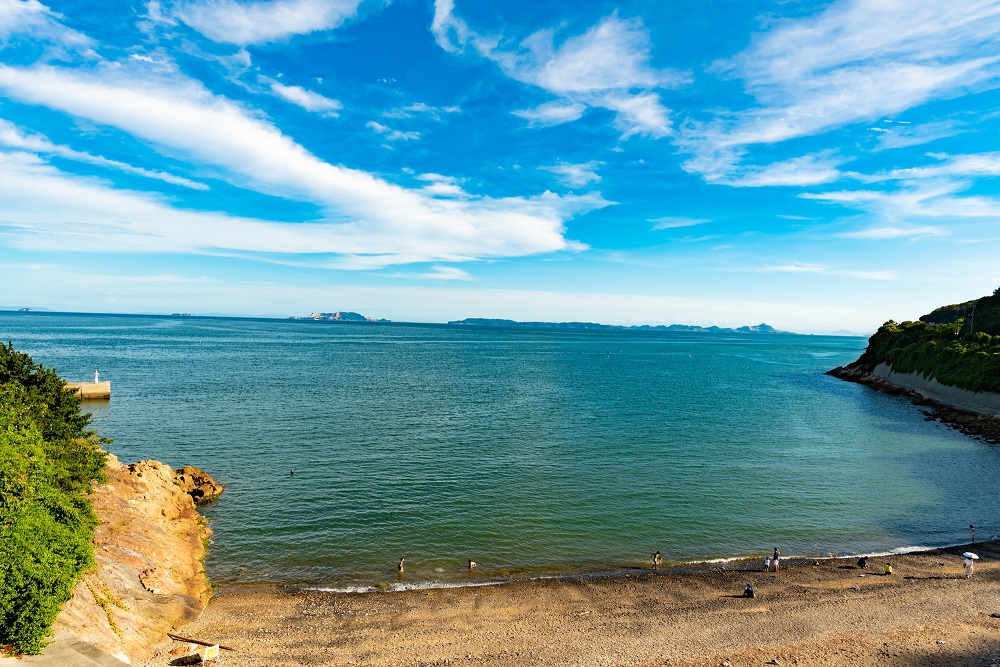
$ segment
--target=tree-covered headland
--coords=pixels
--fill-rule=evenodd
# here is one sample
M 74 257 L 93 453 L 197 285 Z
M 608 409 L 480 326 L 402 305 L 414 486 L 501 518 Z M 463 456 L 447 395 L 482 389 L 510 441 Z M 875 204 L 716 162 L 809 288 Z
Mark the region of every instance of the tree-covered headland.
M 0 344 L 0 645 L 8 653 L 39 653 L 62 604 L 69 600 L 81 575 L 94 561 L 91 539 L 98 521 L 88 497 L 93 481 L 104 481 L 106 453 L 99 447 L 107 441 L 89 429 L 90 415 L 81 412 L 81 401 L 65 388 L 64 380 L 9 344 Z
M 857 363 L 869 374 L 880 363 L 890 363 L 894 371 L 902 373 L 918 372 L 927 377 L 933 377 L 943 384 L 973 391 L 1000 392 L 1000 287 L 991 295 L 963 303 L 941 307 L 913 322 L 886 321 L 870 339 L 867 349 Z

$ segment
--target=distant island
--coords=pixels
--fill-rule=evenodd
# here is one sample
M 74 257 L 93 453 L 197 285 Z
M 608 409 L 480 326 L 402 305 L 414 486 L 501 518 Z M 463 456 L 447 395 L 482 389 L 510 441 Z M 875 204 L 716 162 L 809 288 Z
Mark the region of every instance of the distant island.
M 791 332 L 780 331 L 764 323 L 752 326 L 744 326 L 736 328 L 725 328 L 716 326 L 704 327 L 700 326 L 675 324 L 669 325 L 615 325 L 585 322 L 521 322 L 505 319 L 473 318 L 447 322 L 451 325 L 490 327 L 508 327 L 544 329 L 579 330 L 636 330 L 711 333 L 773 333 L 786 334 Z
M 379 319 L 367 317 L 356 312 L 348 311 L 338 311 L 336 312 L 325 312 L 313 313 L 306 317 L 301 317 L 295 316 L 288 318 L 295 320 L 304 320 L 306 319 L 318 321 L 345 322 L 357 323 L 372 322 L 386 323 L 391 321 L 386 319 Z

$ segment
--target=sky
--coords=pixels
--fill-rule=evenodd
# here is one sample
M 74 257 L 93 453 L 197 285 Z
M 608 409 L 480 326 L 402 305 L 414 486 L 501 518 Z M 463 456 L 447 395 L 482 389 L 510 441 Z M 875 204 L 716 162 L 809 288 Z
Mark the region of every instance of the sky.
M 470 317 L 633 324 L 769 325 L 798 332 L 872 331 L 885 320 L 912 320 L 938 306 L 991 294 L 1000 281 L 1000 0 L 773 0 L 637 0 L 633 1 L 499 0 L 0 0 L 0 306 L 87 312 L 186 313 L 283 317 L 343 309 L 397 321 L 439 322 Z

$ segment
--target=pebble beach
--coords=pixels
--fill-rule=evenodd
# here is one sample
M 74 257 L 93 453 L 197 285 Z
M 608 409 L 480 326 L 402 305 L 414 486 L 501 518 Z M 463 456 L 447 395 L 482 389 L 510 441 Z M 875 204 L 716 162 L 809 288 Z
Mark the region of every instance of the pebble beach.
M 749 666 L 754 665 L 884 665 L 984 667 L 1000 663 L 1000 603 L 1000 542 L 991 542 L 870 559 L 868 570 L 858 569 L 855 559 L 782 559 L 781 572 L 763 572 L 763 560 L 671 568 L 625 576 L 515 582 L 500 585 L 352 594 L 267 589 L 220 591 L 200 618 L 178 630 L 183 636 L 216 642 L 235 650 L 223 651 L 223 663 L 231 667 L 322 665 L 422 666 L 427 665 L 593 665 Z M 168 665 L 187 649 L 183 643 L 167 642 L 142 667 Z M 973 578 L 963 577 L 961 553 L 972 548 L 980 557 Z M 740 596 L 747 582 L 753 582 L 758 595 L 751 599 Z M 892 561 L 893 575 L 883 575 L 885 561 Z

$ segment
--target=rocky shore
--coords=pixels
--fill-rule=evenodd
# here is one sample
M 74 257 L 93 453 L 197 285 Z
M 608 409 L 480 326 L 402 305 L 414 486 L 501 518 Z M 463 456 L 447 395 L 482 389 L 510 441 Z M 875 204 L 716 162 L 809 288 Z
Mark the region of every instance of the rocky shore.
M 908 397 L 917 405 L 922 407 L 928 420 L 937 420 L 969 436 L 994 444 L 1000 444 L 1000 416 L 964 410 L 929 398 L 917 392 L 891 383 L 870 373 L 860 359 L 856 362 L 829 370 L 827 374 L 844 380 L 861 384 L 890 395 L 899 395 Z
M 196 618 L 206 606 L 212 592 L 203 564 L 211 531 L 196 510 L 195 500 L 218 496 L 223 488 L 195 468 L 182 468 L 175 473 L 168 465 L 148 460 L 126 466 L 109 454 L 107 470 L 108 483 L 96 487 L 91 499 L 101 523 L 96 529 L 94 537 L 96 567 L 87 572 L 80 581 L 71 600 L 64 605 L 54 628 L 86 641 L 126 662 L 142 660 L 152 654 L 153 646 L 166 639 L 166 633 Z

